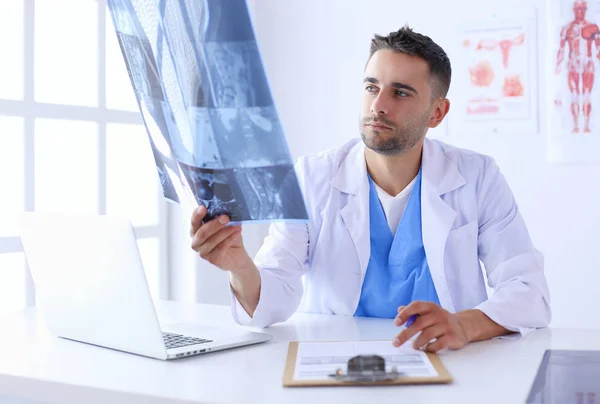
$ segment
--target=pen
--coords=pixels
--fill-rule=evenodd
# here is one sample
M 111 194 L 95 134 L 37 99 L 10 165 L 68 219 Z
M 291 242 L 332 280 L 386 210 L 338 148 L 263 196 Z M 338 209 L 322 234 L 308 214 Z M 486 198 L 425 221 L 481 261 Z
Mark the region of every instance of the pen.
M 414 322 L 416 319 L 417 315 L 414 315 L 410 316 L 406 323 L 406 328 L 410 327 Z

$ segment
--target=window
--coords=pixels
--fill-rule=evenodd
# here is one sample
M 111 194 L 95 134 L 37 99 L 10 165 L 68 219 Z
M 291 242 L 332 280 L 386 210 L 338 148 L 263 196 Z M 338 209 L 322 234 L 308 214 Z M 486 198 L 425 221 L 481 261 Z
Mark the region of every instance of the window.
M 98 123 L 85 121 L 39 119 L 34 121 L 34 156 L 35 210 L 48 211 L 76 211 L 93 213 L 99 211 L 98 162 Z
M 4 237 L 16 234 L 16 214 L 23 209 L 24 203 L 24 150 L 23 119 L 19 117 L 12 117 L 0 116 L 0 173 L 2 173 L 2 187 L 3 191 L 0 200 L 0 237 Z
M 3 4 L 0 16 L 0 47 L 3 51 L 3 61 L 0 65 L 0 166 L 3 190 L 0 200 L 0 315 L 35 304 L 35 291 L 29 274 L 16 226 L 16 218 L 21 211 L 48 211 L 94 212 L 128 217 L 134 225 L 140 252 L 153 298 L 167 298 L 166 271 L 166 209 L 145 129 L 141 119 L 105 0 L 11 0 Z
M 23 99 L 23 84 L 24 31 L 23 27 L 24 15 L 24 4 L 23 0 L 12 0 L 3 2 L 0 17 L 0 39 L 3 63 L 0 64 L 0 99 L 10 99 L 19 100 Z
M 34 78 L 35 88 L 34 99 L 38 102 L 68 105 L 82 105 L 95 107 L 99 106 L 98 97 L 99 64 L 105 62 L 98 59 L 98 52 L 99 24 L 98 2 L 93 0 L 35 0 L 34 41 Z

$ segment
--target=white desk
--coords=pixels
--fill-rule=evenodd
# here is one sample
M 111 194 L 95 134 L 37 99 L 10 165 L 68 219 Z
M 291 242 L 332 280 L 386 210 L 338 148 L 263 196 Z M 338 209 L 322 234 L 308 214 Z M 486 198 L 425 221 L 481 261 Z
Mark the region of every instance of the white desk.
M 600 350 L 600 331 L 588 330 L 545 329 L 519 340 L 495 340 L 472 344 L 459 351 L 449 351 L 442 354 L 443 362 L 455 379 L 454 384 L 424 386 L 305 388 L 282 388 L 281 383 L 289 340 L 391 339 L 397 331 L 390 320 L 358 319 L 350 317 L 297 314 L 287 322 L 261 331 L 274 335 L 274 340 L 268 343 L 165 362 L 57 338 L 49 334 L 37 310 L 33 308 L 0 319 L 0 396 L 13 396 L 69 403 L 182 403 L 186 402 L 217 403 L 409 403 L 524 403 L 544 351 L 548 349 L 585 349 Z M 198 305 L 161 301 L 157 306 L 161 323 L 194 322 L 212 326 L 236 327 L 226 306 Z

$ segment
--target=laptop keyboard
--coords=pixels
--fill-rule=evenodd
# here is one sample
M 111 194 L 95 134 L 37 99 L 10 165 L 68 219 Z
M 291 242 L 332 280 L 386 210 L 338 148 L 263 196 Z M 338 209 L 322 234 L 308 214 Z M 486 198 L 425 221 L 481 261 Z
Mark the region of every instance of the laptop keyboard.
M 183 336 L 184 335 L 163 332 L 163 338 L 165 345 L 167 349 L 178 348 L 193 345 L 201 344 L 210 342 L 214 342 L 212 340 Z

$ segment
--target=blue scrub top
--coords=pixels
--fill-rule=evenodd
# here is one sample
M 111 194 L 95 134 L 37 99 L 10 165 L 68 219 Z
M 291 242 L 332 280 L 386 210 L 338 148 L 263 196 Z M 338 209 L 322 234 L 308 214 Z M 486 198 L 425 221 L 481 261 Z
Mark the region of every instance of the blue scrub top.
M 439 303 L 438 298 L 428 265 L 422 238 L 421 205 L 421 169 L 417 177 L 402 218 L 394 235 L 390 229 L 382 206 L 373 182 L 369 175 L 370 189 L 370 233 L 371 255 L 363 283 L 359 303 L 354 316 L 389 318 L 396 318 L 398 307 L 407 305 L 415 300 Z

